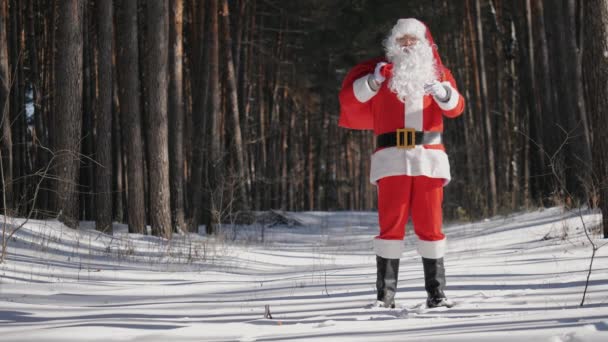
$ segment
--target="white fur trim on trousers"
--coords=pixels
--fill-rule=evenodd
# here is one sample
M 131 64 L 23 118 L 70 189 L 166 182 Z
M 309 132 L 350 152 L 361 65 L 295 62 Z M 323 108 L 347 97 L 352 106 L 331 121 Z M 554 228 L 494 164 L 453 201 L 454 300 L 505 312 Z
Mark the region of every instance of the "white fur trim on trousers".
M 404 240 L 388 240 L 376 238 L 373 241 L 375 254 L 383 258 L 388 259 L 399 259 L 403 252 L 405 247 L 403 241 Z
M 441 258 L 445 255 L 446 249 L 446 239 L 444 238 L 443 240 L 433 241 L 427 241 L 418 239 L 418 252 L 421 257 L 429 259 L 437 259 Z

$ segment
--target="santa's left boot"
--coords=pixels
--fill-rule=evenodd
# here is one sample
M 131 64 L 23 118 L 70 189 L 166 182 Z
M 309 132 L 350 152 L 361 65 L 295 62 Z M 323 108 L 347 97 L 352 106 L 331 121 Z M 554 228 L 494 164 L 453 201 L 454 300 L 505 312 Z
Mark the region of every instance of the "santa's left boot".
M 446 283 L 445 276 L 445 270 L 443 258 L 433 259 L 422 257 L 425 280 L 425 288 L 428 296 L 426 304 L 428 308 L 445 307 L 451 307 L 455 304 L 445 296 L 444 291 Z

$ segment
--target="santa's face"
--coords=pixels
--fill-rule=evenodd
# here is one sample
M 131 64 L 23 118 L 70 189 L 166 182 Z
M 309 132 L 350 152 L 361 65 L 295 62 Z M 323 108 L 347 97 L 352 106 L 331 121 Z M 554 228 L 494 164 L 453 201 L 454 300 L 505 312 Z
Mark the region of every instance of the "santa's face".
M 390 90 L 397 94 L 398 98 L 404 102 L 419 99 L 424 95 L 424 85 L 437 79 L 437 75 L 433 53 L 431 46 L 425 38 L 420 38 L 410 34 L 404 34 L 397 36 L 392 34 L 385 40 L 384 45 L 387 59 L 393 64 L 393 74 L 389 81 L 388 85 Z
M 396 43 L 400 45 L 403 48 L 411 47 L 419 42 L 419 40 L 416 36 L 408 34 L 396 38 Z

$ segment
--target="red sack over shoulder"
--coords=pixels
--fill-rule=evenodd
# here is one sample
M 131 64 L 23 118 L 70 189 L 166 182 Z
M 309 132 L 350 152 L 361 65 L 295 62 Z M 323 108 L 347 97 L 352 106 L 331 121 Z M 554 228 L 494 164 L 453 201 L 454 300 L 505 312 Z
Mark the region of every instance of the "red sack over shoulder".
M 339 94 L 340 110 L 339 126 L 345 128 L 361 130 L 373 130 L 373 115 L 371 109 L 371 101 L 363 102 L 359 102 L 355 96 L 353 89 L 353 83 L 358 79 L 374 72 L 377 63 L 385 61 L 384 57 L 379 57 L 361 63 L 352 68 L 345 77 Z M 387 69 L 382 72 L 392 72 L 392 67 Z

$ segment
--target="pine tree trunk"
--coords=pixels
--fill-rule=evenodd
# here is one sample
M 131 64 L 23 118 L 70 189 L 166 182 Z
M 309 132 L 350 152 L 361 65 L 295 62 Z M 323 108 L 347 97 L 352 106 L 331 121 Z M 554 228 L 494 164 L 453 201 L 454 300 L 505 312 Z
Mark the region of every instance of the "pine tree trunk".
M 146 226 L 145 215 L 145 202 L 143 162 L 143 144 L 140 99 L 138 34 L 138 14 L 136 1 L 116 1 L 117 73 L 122 141 L 126 148 L 127 172 L 127 214 L 130 233 L 144 234 Z
M 114 63 L 113 68 L 113 87 L 113 107 L 112 111 L 113 117 L 112 123 L 113 151 L 113 192 L 114 196 L 113 201 L 113 220 L 120 222 L 125 222 L 125 217 L 124 212 L 126 200 L 125 175 L 125 148 L 122 139 L 120 120 L 120 108 L 118 98 L 118 85 L 116 73 L 116 66 Z
M 191 176 L 191 192 L 190 196 L 191 210 L 191 231 L 197 232 L 199 224 L 206 221 L 209 213 L 203 209 L 203 198 L 208 199 L 207 184 L 203 181 L 204 175 L 208 172 L 205 168 L 205 160 L 210 158 L 209 153 L 210 149 L 206 147 L 207 137 L 206 123 L 208 108 L 209 76 L 209 72 L 210 68 L 207 62 L 209 57 L 208 38 L 208 33 L 205 29 L 209 24 L 211 15 L 205 6 L 209 1 L 199 4 L 195 17 L 199 19 L 195 23 L 193 36 L 199 38 L 195 38 L 194 57 L 192 63 L 193 76 L 192 133 L 191 141 L 192 149 Z
M 588 19 L 583 27 L 584 33 L 582 54 L 586 105 L 593 129 L 592 144 L 593 176 L 599 183 L 595 184 L 599 197 L 599 206 L 602 212 L 603 220 L 603 237 L 608 239 L 608 140 L 605 133 L 608 129 L 608 117 L 605 112 L 608 106 L 608 67 L 605 54 L 608 49 L 608 0 L 587 0 L 584 5 L 584 17 Z
M 184 147 L 183 143 L 184 139 L 184 104 L 183 81 L 183 0 L 170 0 L 170 14 L 169 37 L 170 41 L 169 45 L 170 49 L 169 58 L 169 93 L 168 95 L 169 107 L 168 113 L 170 117 L 169 121 L 170 165 L 172 213 L 173 223 L 177 230 L 186 231 L 184 207 Z
M 28 0 L 28 38 L 27 43 L 28 47 L 31 71 L 31 84 L 34 112 L 34 129 L 32 134 L 34 159 L 33 163 L 35 170 L 42 170 L 48 165 L 48 156 L 47 151 L 40 147 L 48 147 L 46 136 L 46 130 L 43 110 L 42 89 L 45 89 L 42 83 L 42 72 L 44 65 L 40 62 L 45 60 L 43 50 L 38 44 L 44 40 L 44 35 L 39 36 L 39 32 L 35 28 L 42 26 L 48 26 L 46 19 L 40 23 L 35 19 L 36 12 L 34 0 Z M 33 203 L 37 209 L 44 209 L 47 207 L 45 191 L 38 189 L 38 194 Z M 37 176 L 34 181 L 36 185 L 33 188 L 34 192 L 40 180 Z
M 112 129 L 113 115 L 112 111 L 113 89 L 112 65 L 113 17 L 112 1 L 96 1 L 97 35 L 98 63 L 97 62 L 98 90 L 96 124 L 96 137 L 95 142 L 96 146 L 95 183 L 95 203 L 96 229 L 103 232 L 112 233 L 112 198 L 112 171 L 113 167 L 112 158 Z
M 12 77 L 10 80 L 10 113 L 9 118 L 12 142 L 12 168 L 11 172 L 13 198 L 15 207 L 21 207 L 16 214 L 23 214 L 25 208 L 19 199 L 27 195 L 24 192 L 26 181 L 24 167 L 27 162 L 25 158 L 25 116 L 23 115 L 25 102 L 24 97 L 24 58 L 22 58 L 23 45 L 22 36 L 22 3 L 14 1 L 9 6 L 9 28 L 7 31 L 13 33 L 7 36 L 8 41 L 9 61 L 9 69 Z
M 237 191 L 239 195 L 240 205 L 243 210 L 249 210 L 249 205 L 246 191 L 245 180 L 245 168 L 243 143 L 240 119 L 240 110 L 238 100 L 236 76 L 232 51 L 232 43 L 229 18 L 229 9 L 227 0 L 222 0 L 222 9 L 221 13 L 222 17 L 225 57 L 227 68 L 228 98 L 230 110 L 232 114 L 234 147 L 235 151 L 237 182 L 235 183 L 238 188 Z
M 569 87 L 562 87 L 564 96 L 568 104 L 567 111 L 563 112 L 566 116 L 566 121 L 571 137 L 570 142 L 566 147 L 568 155 L 566 157 L 566 180 L 570 192 L 579 199 L 583 199 L 585 195 L 585 187 L 590 181 L 590 175 L 587 168 L 591 163 L 591 155 L 589 133 L 589 128 L 584 106 L 584 96 L 582 86 L 582 64 L 580 48 L 582 38 L 579 34 L 582 30 L 578 25 L 583 25 L 582 18 L 578 18 L 580 0 L 566 0 L 564 11 L 564 25 L 560 25 L 566 30 L 566 45 L 564 49 L 565 59 L 562 65 L 571 65 L 571 68 L 564 68 L 564 73 L 568 75 L 567 82 L 562 84 L 569 84 Z
M 146 2 L 146 23 L 144 64 L 145 86 L 147 107 L 146 116 L 146 138 L 148 153 L 148 161 L 150 204 L 150 214 L 153 234 L 169 239 L 172 232 L 170 202 L 168 143 L 167 99 L 168 91 L 167 73 L 168 51 L 168 4 L 166 0 Z
M 479 60 L 479 73 L 481 80 L 481 98 L 483 105 L 483 112 L 485 128 L 485 132 L 487 141 L 487 153 L 488 163 L 487 167 L 488 171 L 490 189 L 490 211 L 491 215 L 495 215 L 497 211 L 497 205 L 498 203 L 496 182 L 494 149 L 493 140 L 493 133 L 490 109 L 488 103 L 489 99 L 488 98 L 487 81 L 485 64 L 483 31 L 480 4 L 480 0 L 475 0 L 475 4 L 476 18 L 477 22 L 476 26 L 478 42 Z
M 94 61 L 95 35 L 92 29 L 94 27 L 96 19 L 91 13 L 90 2 L 86 2 L 84 6 L 83 25 L 83 93 L 82 126 L 81 130 L 82 142 L 80 154 L 85 158 L 81 158 L 80 165 L 80 182 L 79 186 L 80 208 L 80 215 L 83 220 L 90 220 L 94 197 L 92 196 L 94 179 L 94 169 L 92 160 L 95 156 L 94 135 L 94 109 L 95 87 L 96 81 Z
M 219 66 L 219 47 L 218 0 L 209 0 L 210 21 L 209 30 L 209 66 L 210 104 L 211 106 L 209 115 L 210 143 L 209 179 L 210 185 L 209 187 L 210 195 L 209 211 L 206 213 L 204 221 L 208 235 L 214 233 L 216 227 L 220 222 L 220 212 L 222 204 L 223 167 L 221 143 L 221 108 L 220 89 Z
M 545 129 L 548 123 L 547 122 L 554 110 L 554 84 L 553 77 L 550 71 L 549 52 L 545 21 L 544 6 L 542 1 L 530 1 L 532 16 L 534 18 L 532 31 L 536 34 L 530 39 L 533 39 L 533 45 L 537 47 L 538 54 L 532 64 L 538 66 L 537 76 L 538 80 L 537 89 L 541 111 L 533 118 L 537 137 L 538 149 L 538 157 L 540 168 L 538 174 L 543 175 L 550 175 L 551 172 L 548 166 L 547 154 L 551 146 L 555 146 L 554 140 L 556 135 L 554 129 Z M 541 193 L 545 193 L 553 190 L 551 176 L 541 176 Z M 555 128 L 553 121 L 550 127 Z
M 43 76 L 43 89 L 45 89 L 45 95 L 42 100 L 43 103 L 42 114 L 45 118 L 46 127 L 45 128 L 45 135 L 44 146 L 51 149 L 54 144 L 53 139 L 54 123 L 53 118 L 54 100 L 54 96 L 50 89 L 52 89 L 54 82 L 54 52 L 56 29 L 55 31 L 57 16 L 57 10 L 56 2 L 50 0 L 42 7 L 46 19 L 44 51 L 43 55 L 44 61 L 42 64 L 44 69 Z M 52 190 L 52 183 L 48 177 L 42 181 L 40 194 L 41 198 L 40 207 L 47 216 L 52 213 L 55 201 L 55 194 Z M 45 158 L 45 167 L 50 163 L 52 155 L 46 151 Z
M 57 34 L 56 75 L 62 75 L 55 79 L 54 91 L 56 95 L 55 106 L 56 132 L 54 150 L 56 154 L 55 169 L 58 180 L 56 187 L 58 199 L 59 219 L 70 227 L 77 228 L 79 224 L 79 199 L 77 187 L 79 180 L 79 167 L 80 137 L 82 121 L 83 79 L 83 34 L 82 27 L 84 2 L 77 0 L 66 0 L 59 2 L 57 26 Z
M 12 174 L 13 165 L 12 148 L 12 134 L 10 124 L 10 101 L 11 75 L 8 63 L 9 62 L 7 34 L 8 20 L 8 0 L 0 0 L 0 126 L 2 130 L 0 149 L 0 161 L 2 164 L 1 173 L 2 171 L 2 186 L 1 190 L 3 194 L 2 205 L 4 209 L 4 215 L 7 215 L 9 210 L 13 208 L 13 194 L 12 183 L 13 179 Z

